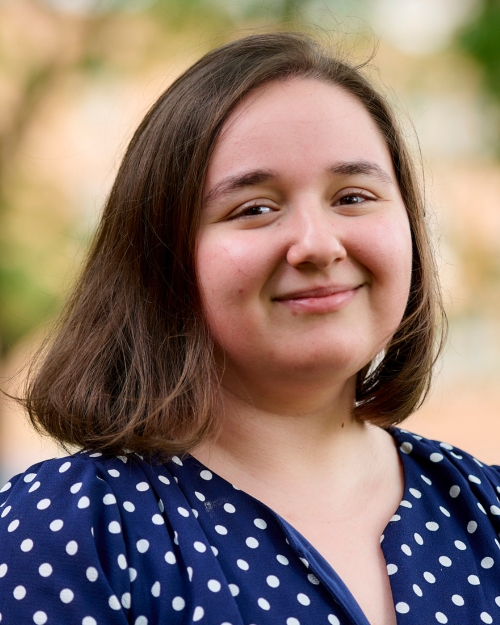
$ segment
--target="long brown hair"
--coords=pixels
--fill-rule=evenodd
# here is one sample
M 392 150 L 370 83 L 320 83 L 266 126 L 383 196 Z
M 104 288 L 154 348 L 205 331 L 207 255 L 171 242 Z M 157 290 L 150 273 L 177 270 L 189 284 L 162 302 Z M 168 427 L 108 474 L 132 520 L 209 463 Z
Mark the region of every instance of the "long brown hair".
M 217 136 L 228 115 L 245 96 L 264 83 L 301 75 L 334 84 L 352 94 L 364 105 L 387 142 L 410 221 L 413 243 L 413 268 L 410 298 L 401 324 L 377 366 L 368 364 L 358 375 L 355 416 L 385 427 L 402 421 L 418 407 L 428 391 L 435 357 L 443 342 L 443 312 L 422 197 L 412 161 L 388 104 L 357 68 L 328 53 L 313 39 L 301 33 L 271 33 L 246 37 L 211 51 L 180 76 L 155 103 L 132 138 L 112 189 L 85 266 L 48 351 L 30 377 L 24 402 L 33 424 L 63 443 L 112 452 L 135 451 L 161 451 L 166 454 L 185 452 L 216 430 L 220 413 L 219 378 L 212 341 L 203 318 L 193 261 L 206 171 Z

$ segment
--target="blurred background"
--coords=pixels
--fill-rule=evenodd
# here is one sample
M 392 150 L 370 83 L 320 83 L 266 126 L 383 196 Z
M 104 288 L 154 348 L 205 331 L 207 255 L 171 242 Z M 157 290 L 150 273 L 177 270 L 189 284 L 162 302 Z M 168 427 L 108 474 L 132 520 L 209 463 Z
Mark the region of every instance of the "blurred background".
M 422 149 L 426 185 L 450 325 L 450 337 L 432 393 L 424 407 L 406 423 L 410 430 L 461 446 L 489 463 L 500 463 L 500 0 L 139 0 L 0 0 L 0 386 L 14 392 L 21 387 L 22 373 L 13 379 L 36 349 L 63 304 L 77 273 L 128 139 L 147 109 L 177 75 L 213 46 L 257 30 L 290 25 L 312 31 L 321 27 L 333 42 L 340 40 L 356 61 L 365 59 L 379 46 L 370 74 L 395 104 L 414 150 Z M 64 453 L 49 440 L 34 433 L 19 408 L 2 398 L 0 402 L 0 481 L 39 460 Z

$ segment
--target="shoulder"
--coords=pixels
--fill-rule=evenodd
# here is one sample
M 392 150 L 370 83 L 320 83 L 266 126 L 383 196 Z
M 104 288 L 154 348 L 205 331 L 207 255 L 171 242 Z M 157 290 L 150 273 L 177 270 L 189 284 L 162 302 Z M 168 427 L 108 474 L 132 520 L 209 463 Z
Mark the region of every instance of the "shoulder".
M 33 614 L 23 613 L 34 605 L 45 606 L 41 611 L 63 622 L 83 621 L 87 610 L 97 622 L 118 623 L 130 606 L 131 581 L 137 577 L 136 591 L 148 586 L 147 595 L 156 581 L 153 577 L 174 547 L 174 538 L 164 518 L 162 496 L 179 497 L 178 488 L 165 465 L 148 464 L 138 457 L 109 457 L 99 454 L 79 453 L 68 457 L 38 463 L 11 479 L 0 491 L 0 595 L 9 598 L 2 610 L 4 619 L 8 613 L 32 621 Z M 176 576 L 175 567 L 170 567 L 170 577 L 162 580 L 169 584 L 171 575 Z M 143 615 L 149 609 L 145 601 Z M 26 596 L 30 601 L 19 601 Z
M 444 491 L 453 498 L 457 497 L 461 493 L 475 499 L 479 508 L 487 509 L 488 513 L 494 517 L 500 517 L 500 505 L 499 501 L 500 487 L 500 467 L 487 465 L 479 460 L 473 455 L 448 443 L 426 438 L 402 429 L 391 428 L 391 432 L 401 452 L 403 463 L 406 458 L 414 464 L 422 473 L 422 478 L 427 477 L 428 481 L 432 480 L 434 486 Z M 405 470 L 411 468 L 406 465 Z

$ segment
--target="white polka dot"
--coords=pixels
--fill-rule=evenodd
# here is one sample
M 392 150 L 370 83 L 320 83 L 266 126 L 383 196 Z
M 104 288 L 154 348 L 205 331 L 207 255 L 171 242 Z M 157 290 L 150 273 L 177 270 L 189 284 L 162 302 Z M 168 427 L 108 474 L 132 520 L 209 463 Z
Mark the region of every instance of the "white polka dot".
M 3 518 L 11 511 L 12 507 L 10 505 L 5 508 L 0 516 Z
M 159 581 L 156 581 L 153 585 L 151 589 L 151 594 L 155 597 L 159 597 L 161 592 L 161 585 Z
M 414 488 L 409 488 L 409 491 L 412 495 L 414 497 L 418 499 L 419 499 L 422 497 L 422 493 L 418 490 Z
M 92 567 L 88 567 L 86 570 L 86 576 L 89 581 L 94 582 L 98 579 L 98 572 L 96 568 Z
M 259 542 L 253 537 L 248 537 L 245 542 L 248 547 L 254 549 L 258 547 L 259 546 Z
M 340 622 L 338 618 L 332 614 L 328 615 L 328 622 L 332 625 L 340 625 Z
M 89 457 L 93 458 L 96 457 L 101 457 L 103 454 L 100 452 L 94 452 L 90 454 L 89 453 Z
M 201 607 L 199 606 L 195 608 L 193 615 L 193 621 L 196 622 L 202 619 L 204 615 L 204 609 Z
M 228 513 L 235 513 L 236 511 L 236 509 L 233 504 L 227 503 L 225 504 L 224 505 L 224 510 Z
M 390 521 L 393 522 L 395 522 L 401 520 L 401 516 L 397 514 L 395 514 L 391 517 Z
M 442 566 L 449 567 L 452 565 L 452 562 L 450 558 L 446 556 L 442 556 L 440 557 L 439 558 L 439 562 Z
M 498 596 L 495 598 L 495 602 L 500 608 L 500 596 Z
M 189 518 L 189 511 L 183 507 L 178 507 L 177 510 L 180 515 L 187 518 L 188 516 Z
M 441 441 L 440 446 L 441 447 L 447 450 L 452 450 L 453 448 L 453 446 L 447 443 Z
M 109 493 L 103 497 L 103 502 L 105 505 L 109 505 L 116 504 L 117 502 L 116 498 L 113 494 Z
M 132 567 L 129 567 L 129 576 L 130 582 L 134 582 L 137 577 L 138 574 L 136 569 Z
M 39 574 L 43 577 L 48 577 L 52 574 L 53 570 L 52 566 L 48 563 L 44 563 L 40 565 L 38 570 Z
M 60 466 L 59 471 L 61 473 L 66 472 L 71 466 L 71 462 L 67 461 Z
M 8 482 L 0 489 L 0 493 L 1 493 L 5 492 L 11 488 L 11 484 L 12 483 Z
M 432 481 L 430 479 L 423 475 L 420 475 L 421 478 L 426 484 L 431 485 L 432 485 Z
M 423 595 L 423 593 L 421 589 L 417 584 L 413 584 L 413 588 L 412 586 L 414 592 L 417 596 L 422 597 Z
M 221 535 L 227 535 L 228 531 L 225 526 L 220 525 L 216 525 L 215 528 L 214 528 L 217 533 Z
M 127 569 L 128 565 L 126 558 L 124 554 L 120 554 L 117 558 L 117 562 L 120 568 L 123 570 Z
M 197 491 L 195 491 L 195 495 L 199 501 L 200 501 L 204 502 L 206 498 L 205 497 L 203 494 Z
M 486 557 L 481 560 L 481 567 L 485 569 L 489 569 L 493 567 L 494 563 L 494 560 L 490 557 Z
M 13 595 L 15 599 L 20 600 L 24 599 L 26 595 L 26 589 L 24 586 L 20 585 L 14 588 Z
M 402 500 L 400 503 L 400 506 L 404 507 L 409 509 L 413 507 L 411 503 L 412 502 L 410 502 L 406 500 Z
M 221 584 L 218 580 L 212 579 L 208 581 L 207 585 L 209 589 L 213 592 L 219 592 L 221 588 Z
M 238 559 L 237 561 L 237 565 L 240 569 L 245 570 L 245 571 L 249 569 L 249 565 L 246 561 L 242 559 Z
M 235 584 L 231 584 L 233 583 L 229 584 L 229 588 L 232 596 L 234 597 L 238 596 L 239 592 L 240 592 L 239 587 Z
M 173 456 L 171 459 L 173 462 L 180 466 L 183 466 L 183 464 L 179 457 L 177 456 Z
M 467 526 L 467 530 L 469 533 L 473 533 L 476 531 L 477 527 L 477 522 L 473 521 L 470 521 Z
M 443 506 L 439 506 L 440 511 L 447 517 L 449 517 L 451 516 L 449 511 L 445 508 Z
M 483 514 L 487 514 L 487 513 L 484 507 L 480 502 L 477 502 L 477 506 Z
M 284 556 L 279 554 L 276 557 L 276 558 L 280 564 L 284 565 L 288 565 L 289 564 L 289 560 Z
M 442 624 L 444 624 L 448 623 L 448 619 L 447 619 L 446 615 L 441 612 L 436 612 L 435 617 L 438 622 Z
M 299 558 L 306 568 L 309 568 L 309 563 L 306 558 L 301 557 Z
M 135 510 L 135 506 L 132 502 L 128 501 L 124 501 L 126 502 L 123 502 L 123 507 L 126 511 L 130 512 L 134 512 Z
M 459 540 L 455 540 L 454 543 L 455 547 L 460 550 L 466 550 L 466 544 Z
M 257 519 L 254 519 L 254 525 L 258 528 L 263 530 L 267 528 L 267 524 L 265 520 L 259 518 L 255 518 Z
M 215 546 L 211 546 L 211 549 L 214 555 L 217 556 L 218 556 L 218 550 Z
M 473 475 L 469 475 L 468 478 L 471 483 L 480 484 L 481 484 L 481 481 L 477 476 Z
M 313 574 L 311 572 L 307 577 L 308 581 L 314 585 L 319 585 L 320 583 L 319 579 Z
M 66 551 L 68 555 L 74 555 L 76 554 L 78 550 L 78 546 L 77 542 L 73 540 L 73 541 L 68 542 L 66 546 Z
M 425 525 L 428 530 L 431 531 L 436 531 L 440 528 L 439 527 L 438 523 L 434 522 L 427 522 Z
M 15 519 L 17 520 L 13 520 L 9 525 L 7 529 L 9 531 L 7 532 L 12 532 L 16 530 L 18 527 L 20 523 L 18 519 Z
M 75 494 L 79 492 L 82 486 L 82 482 L 77 482 L 71 486 L 70 491 L 73 494 Z
M 144 492 L 148 490 L 149 488 L 149 484 L 146 482 L 139 482 L 141 483 L 136 484 L 136 489 L 141 492 Z
M 286 625 L 300 625 L 300 621 L 297 619 L 293 617 L 289 617 L 288 619 L 287 617 Z
M 430 455 L 430 460 L 435 463 L 437 463 L 443 460 L 443 455 L 439 453 L 435 452 Z
M 266 581 L 269 586 L 273 588 L 277 588 L 280 584 L 280 580 L 274 575 L 269 575 L 268 577 L 267 575 Z
M 200 477 L 205 480 L 211 480 L 213 476 L 212 477 L 212 473 L 208 470 L 202 470 L 200 473 Z
M 165 561 L 169 564 L 175 564 L 176 562 L 176 558 L 173 552 L 171 551 L 167 551 L 164 557 Z
M 34 613 L 33 618 L 35 625 L 43 625 L 47 622 L 48 618 L 46 613 L 42 611 L 38 611 Z
M 30 474 L 26 474 L 23 479 L 24 481 L 24 482 L 28 483 L 32 482 L 35 478 L 37 474 L 35 473 L 28 473 Z M 3 488 L 2 490 L 1 492 L 3 492 Z
M 206 545 L 203 543 L 199 541 L 195 541 L 194 544 L 194 549 L 200 553 L 204 553 L 206 550 Z
M 452 601 L 455 605 L 459 606 L 463 606 L 465 602 L 464 601 L 463 597 L 457 594 L 454 594 L 452 597 Z
M 475 575 L 469 575 L 467 579 L 468 579 L 468 582 L 472 585 L 479 585 L 480 583 L 480 582 L 479 578 Z
M 171 484 L 170 483 L 170 481 L 166 476 L 160 475 L 159 474 L 158 478 L 161 482 L 167 485 Z
M 490 507 L 490 511 L 493 515 L 497 516 L 500 515 L 500 507 L 499 507 L 495 505 L 491 505 Z
M 397 565 L 393 564 L 387 564 L 387 569 L 388 575 L 392 575 L 396 573 L 398 570 L 398 569 Z
M 411 549 L 407 544 L 403 544 L 402 546 L 401 544 L 401 549 L 405 555 L 410 556 L 412 555 L 412 553 Z
M 185 600 L 180 596 L 176 596 L 172 601 L 172 606 L 175 611 L 180 611 L 184 609 L 185 605 Z M 196 619 L 196 620 L 200 620 L 201 616 Z M 196 610 L 195 613 L 196 615 Z
M 398 602 L 395 607 L 395 608 L 398 613 L 405 614 L 409 612 L 410 610 L 410 608 L 408 604 L 404 602 Z
M 0 578 L 4 577 L 6 574 L 8 569 L 8 565 L 5 563 L 4 563 L 0 565 Z
M 134 623 L 134 625 L 148 625 L 148 620 L 146 616 L 142 615 L 138 617 L 137 618 Z
M 164 520 L 163 516 L 159 514 L 155 514 L 152 518 L 152 522 L 157 525 L 162 525 L 164 524 Z
M 297 596 L 297 599 L 300 604 L 306 606 L 310 605 L 310 599 L 307 595 L 303 593 L 299 593 Z
M 150 544 L 148 540 L 146 539 L 141 539 L 136 542 L 136 546 L 137 550 L 141 553 L 146 553 L 149 548 Z
M 121 605 L 119 600 L 117 596 L 112 594 L 109 598 L 108 603 L 110 608 L 114 610 L 119 610 L 121 609 Z
M 113 521 L 109 523 L 108 527 L 108 531 L 113 534 L 118 534 L 121 532 L 121 528 L 120 524 L 116 521 Z
M 90 501 L 88 497 L 86 496 L 84 496 L 80 498 L 77 505 L 79 509 L 84 509 L 90 506 Z
M 488 624 L 494 623 L 493 622 L 493 620 L 491 616 L 486 612 L 482 612 L 480 615 L 481 620 L 485 623 Z
M 406 441 L 402 443 L 400 447 L 401 451 L 406 454 L 410 454 L 411 453 L 413 449 L 413 445 L 409 442 L 406 442 Z
M 187 566 L 188 577 L 190 582 L 192 581 L 193 574 L 193 570 L 192 567 Z
M 435 583 L 436 579 L 434 575 L 431 573 L 427 571 L 426 570 L 423 574 L 424 579 L 429 583 Z
M 260 608 L 267 611 L 268 610 L 270 610 L 270 604 L 267 600 L 263 598 L 259 598 L 257 601 L 258 604 Z
M 459 486 L 457 485 L 453 485 L 450 489 L 449 493 L 452 498 L 456 498 L 460 494 L 461 490 Z
M 122 606 L 126 609 L 129 609 L 131 605 L 131 594 L 128 592 L 122 594 L 121 601 Z
M 120 472 L 118 470 L 114 469 L 110 469 L 109 471 L 108 469 L 108 474 L 112 477 L 116 478 L 120 476 Z
M 49 527 L 51 531 L 56 532 L 61 530 L 64 524 L 64 522 L 60 519 L 55 519 L 50 523 Z
M 51 504 L 51 500 L 47 498 L 43 498 L 45 499 L 40 500 L 37 505 L 37 509 L 42 510 L 47 509 Z
M 421 545 L 424 543 L 423 539 L 421 535 L 417 533 L 414 533 L 414 539 L 417 543 L 417 544 Z
M 60 591 L 60 598 L 63 603 L 70 603 L 74 598 L 74 594 L 72 590 L 68 588 L 66 588 Z
M 24 540 L 23 540 L 20 546 L 21 550 L 24 552 L 28 552 L 32 549 L 34 544 L 32 539 L 26 539 Z

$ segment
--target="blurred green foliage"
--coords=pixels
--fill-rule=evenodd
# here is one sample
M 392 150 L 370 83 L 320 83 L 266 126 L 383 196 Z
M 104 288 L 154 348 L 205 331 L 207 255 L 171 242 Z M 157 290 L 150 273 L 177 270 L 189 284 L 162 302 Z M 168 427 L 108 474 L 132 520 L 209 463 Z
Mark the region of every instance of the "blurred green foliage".
M 478 13 L 461 31 L 458 35 L 458 42 L 461 48 L 473 58 L 482 67 L 485 87 L 496 99 L 500 101 L 500 0 L 483 0 Z

